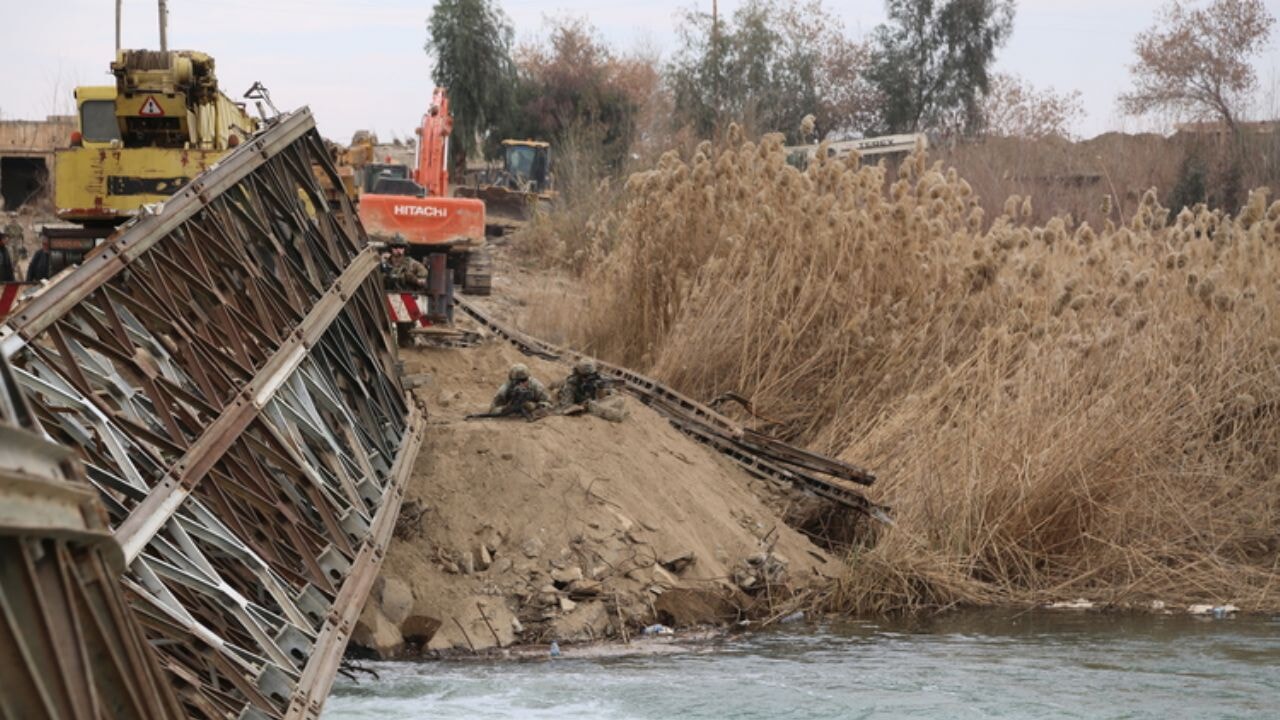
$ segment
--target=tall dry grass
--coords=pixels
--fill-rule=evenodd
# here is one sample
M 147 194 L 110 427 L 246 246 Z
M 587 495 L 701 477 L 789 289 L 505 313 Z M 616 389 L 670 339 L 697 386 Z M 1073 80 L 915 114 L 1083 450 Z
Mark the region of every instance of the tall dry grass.
M 601 250 L 593 241 L 596 220 L 620 202 L 620 186 L 616 179 L 625 174 L 626 168 L 611 168 L 606 161 L 598 133 L 585 129 L 575 128 L 566 134 L 553 148 L 553 169 L 557 197 L 551 209 L 539 208 L 515 240 L 513 247 L 526 262 L 550 269 L 565 270 L 578 275 L 594 262 L 593 253 Z
M 896 524 L 851 558 L 848 574 L 826 598 L 832 608 L 873 611 L 979 602 L 1028 602 L 1080 594 L 1116 603 L 1147 599 L 1231 601 L 1248 608 L 1280 608 L 1280 286 L 1280 206 L 1259 189 L 1235 218 L 1200 207 L 1170 218 L 1154 191 L 1144 194 L 1122 225 L 1091 226 L 1054 218 L 1033 227 L 1034 202 L 1013 196 L 992 219 L 966 180 L 917 153 L 901 166 L 890 184 L 886 168 L 849 161 L 818 161 L 802 172 L 785 164 L 779 135 L 750 143 L 734 130 L 722 145 L 703 144 L 687 159 L 668 153 L 654 170 L 631 176 L 620 206 L 592 221 L 591 233 L 613 251 L 597 254 L 580 341 L 599 355 L 649 371 L 699 398 L 738 390 L 791 438 L 870 466 L 881 476 L 871 495 L 892 507 Z

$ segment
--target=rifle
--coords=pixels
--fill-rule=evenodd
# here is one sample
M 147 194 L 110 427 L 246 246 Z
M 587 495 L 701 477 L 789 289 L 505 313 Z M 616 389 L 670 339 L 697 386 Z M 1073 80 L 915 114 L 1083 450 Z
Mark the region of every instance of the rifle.
M 519 404 L 513 403 L 498 411 L 492 411 L 480 413 L 469 414 L 464 417 L 467 421 L 480 419 L 512 417 L 518 415 L 522 416 L 527 422 L 533 422 L 546 416 L 548 411 L 542 408 L 536 408 L 532 411 L 525 408 L 523 403 Z
M 584 378 L 581 388 L 586 398 L 592 400 L 600 399 L 601 394 L 605 391 L 618 388 L 625 387 L 625 381 L 621 379 L 608 377 L 598 374 Z

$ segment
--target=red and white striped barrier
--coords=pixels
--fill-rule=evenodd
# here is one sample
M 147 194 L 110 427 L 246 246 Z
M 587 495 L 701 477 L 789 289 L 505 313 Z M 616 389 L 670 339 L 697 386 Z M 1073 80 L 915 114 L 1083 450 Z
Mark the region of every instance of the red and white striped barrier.
M 17 303 L 18 298 L 22 290 L 32 285 L 31 283 L 15 282 L 5 282 L 0 284 L 0 322 L 3 322 L 10 313 Z
M 426 311 L 427 305 L 427 297 L 409 293 L 389 293 L 386 295 L 388 312 L 392 322 L 399 323 L 417 322 L 421 327 L 429 327 L 433 324 L 428 320 Z

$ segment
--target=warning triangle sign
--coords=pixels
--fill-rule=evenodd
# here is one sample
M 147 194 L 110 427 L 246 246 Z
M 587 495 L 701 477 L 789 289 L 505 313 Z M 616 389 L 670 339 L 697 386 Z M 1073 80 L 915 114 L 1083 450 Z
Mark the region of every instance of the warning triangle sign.
M 165 115 L 163 110 L 153 97 L 148 97 L 139 110 L 139 115 L 145 117 L 160 117 Z

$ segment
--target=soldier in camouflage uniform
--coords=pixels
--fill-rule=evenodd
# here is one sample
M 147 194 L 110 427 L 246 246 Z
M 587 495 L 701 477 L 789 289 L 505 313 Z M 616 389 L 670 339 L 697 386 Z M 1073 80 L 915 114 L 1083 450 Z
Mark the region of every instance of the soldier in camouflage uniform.
M 24 240 L 25 234 L 24 228 L 18 221 L 16 213 L 10 213 L 9 221 L 4 230 L 4 235 L 8 241 L 8 244 L 14 247 L 22 246 Z
M 9 249 L 10 244 L 18 247 L 22 246 L 21 238 L 22 234 L 22 228 L 18 225 L 16 238 L 11 231 L 14 225 L 9 225 L 0 236 L 0 282 L 12 282 L 17 280 L 17 273 Z
M 0 236 L 0 282 L 13 282 L 19 278 L 9 248 L 14 248 L 20 252 L 24 249 L 23 244 L 24 232 L 22 227 L 17 221 L 15 216 L 11 216 L 10 221 Z
M 384 263 L 383 268 L 388 288 L 394 290 L 417 290 L 426 287 L 428 274 L 427 268 L 420 262 L 405 255 L 409 244 L 402 235 L 396 234 L 388 244 L 390 255 Z
M 590 401 L 598 400 L 612 394 L 613 390 L 609 385 L 609 381 L 600 374 L 594 360 L 584 359 L 575 364 L 573 371 L 563 382 L 560 388 L 558 400 L 561 406 L 575 405 L 583 405 Z
M 617 396 L 612 380 L 601 375 L 594 361 L 586 358 L 577 362 L 571 375 L 560 385 L 557 396 L 559 408 L 566 414 L 577 414 L 575 407 L 580 408 L 591 414 L 613 422 L 621 422 L 627 418 L 629 414 L 621 397 Z
M 531 377 L 527 365 L 515 364 L 510 368 L 507 381 L 501 387 L 491 403 L 489 412 L 495 414 L 523 414 L 548 409 L 551 405 L 551 398 L 546 389 L 537 379 Z

